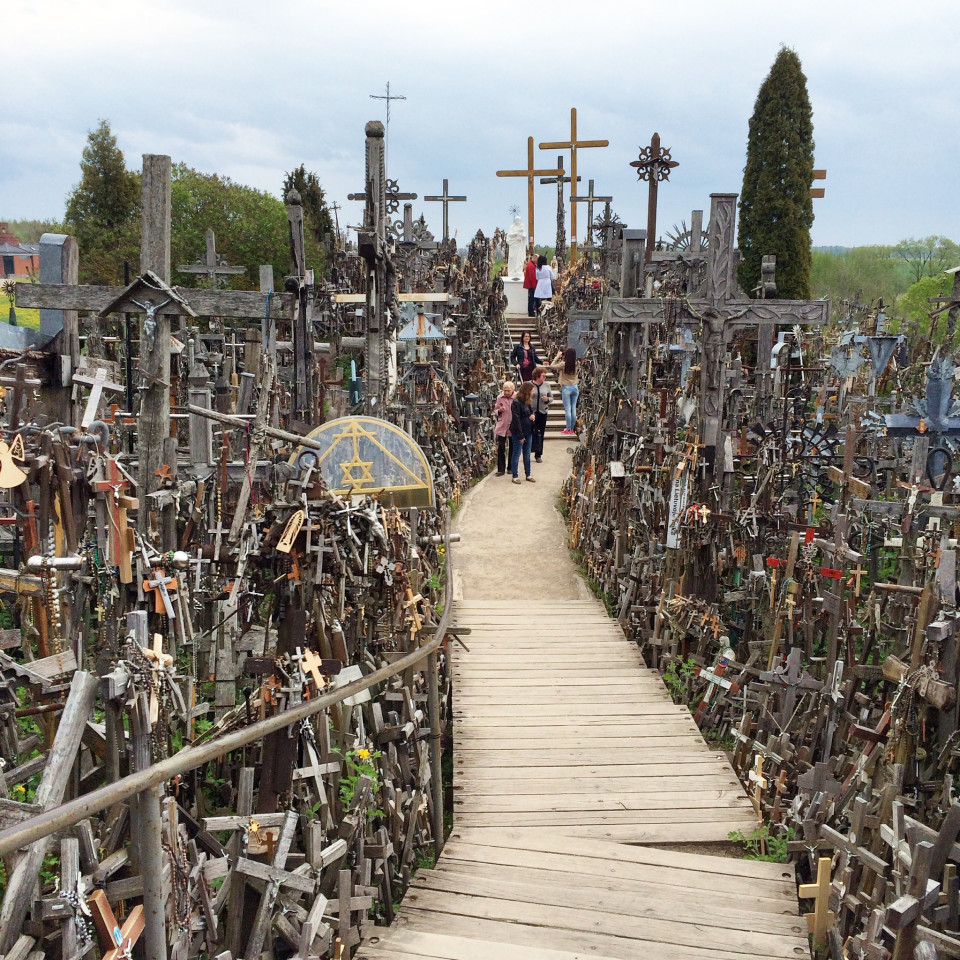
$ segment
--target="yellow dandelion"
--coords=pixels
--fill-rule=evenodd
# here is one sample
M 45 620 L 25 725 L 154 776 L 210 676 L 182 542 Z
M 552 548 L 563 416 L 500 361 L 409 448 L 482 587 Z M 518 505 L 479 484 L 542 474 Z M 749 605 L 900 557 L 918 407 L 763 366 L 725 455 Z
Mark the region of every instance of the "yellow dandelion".
M 363 748 L 365 749 L 360 749 L 357 753 L 358 758 L 362 760 L 366 760 L 370 758 L 370 750 Z

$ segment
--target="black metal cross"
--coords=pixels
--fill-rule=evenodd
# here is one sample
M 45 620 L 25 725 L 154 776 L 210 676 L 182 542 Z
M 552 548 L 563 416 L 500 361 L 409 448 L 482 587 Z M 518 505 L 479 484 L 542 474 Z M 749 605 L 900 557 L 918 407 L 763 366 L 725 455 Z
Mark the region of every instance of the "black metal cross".
M 449 195 L 448 179 L 444 178 L 442 182 L 443 184 L 443 191 L 442 195 L 423 196 L 424 201 L 435 201 L 443 203 L 443 241 L 446 242 L 449 238 L 448 209 L 449 202 L 466 202 L 467 196 L 455 196 Z
M 649 147 L 641 147 L 638 159 L 630 164 L 638 169 L 638 179 L 649 181 L 648 198 L 648 219 L 645 257 L 648 263 L 651 259 L 656 239 L 656 226 L 658 182 L 669 179 L 670 170 L 678 165 L 677 161 L 672 161 L 670 149 L 661 149 L 659 133 L 654 132 Z

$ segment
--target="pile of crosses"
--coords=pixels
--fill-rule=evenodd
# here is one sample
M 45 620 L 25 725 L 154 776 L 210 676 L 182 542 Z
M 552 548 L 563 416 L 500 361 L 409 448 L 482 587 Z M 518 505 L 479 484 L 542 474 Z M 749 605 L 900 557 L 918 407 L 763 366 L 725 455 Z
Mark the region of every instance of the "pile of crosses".
M 728 748 L 759 814 L 756 840 L 788 846 L 811 881 L 800 892 L 816 899 L 809 917 L 816 947 L 834 957 L 908 957 L 925 940 L 946 956 L 960 956 L 960 843 L 958 684 L 957 537 L 960 526 L 960 474 L 954 472 L 960 408 L 954 398 L 955 366 L 928 338 L 892 331 L 881 305 L 843 304 L 831 323 L 829 302 L 778 300 L 774 259 L 765 258 L 761 286 L 748 298 L 736 283 L 735 196 L 715 193 L 705 236 L 698 212 L 681 249 L 651 250 L 643 231 L 619 230 L 612 287 L 581 365 L 582 440 L 565 493 L 571 523 L 570 540 L 595 588 L 679 700 L 687 703 L 706 732 Z M 950 344 L 960 313 L 960 282 L 951 297 L 931 307 Z
M 129 956 L 137 942 L 150 958 L 257 957 L 276 950 L 304 960 L 341 955 L 360 941 L 365 923 L 389 919 L 421 857 L 443 846 L 443 805 L 440 756 L 449 682 L 443 645 L 450 592 L 446 517 L 433 507 L 488 467 L 488 447 L 477 447 L 497 375 L 504 303 L 490 283 L 490 248 L 479 236 L 462 265 L 452 243 L 420 247 L 412 264 L 385 218 L 381 126 L 368 127 L 365 217 L 356 257 L 334 250 L 333 280 L 323 282 L 304 262 L 302 207 L 295 193 L 287 197 L 292 263 L 278 291 L 270 268 L 261 268 L 261 291 L 218 290 L 220 276 L 235 271 L 217 257 L 212 233 L 204 262 L 177 268 L 206 273 L 210 286 L 184 289 L 170 285 L 169 157 L 144 157 L 141 273 L 125 289 L 77 286 L 77 247 L 72 237 L 44 237 L 42 283 L 20 288 L 21 302 L 42 308 L 48 344 L 5 354 L 0 448 L 0 891 L 0 955 L 7 957 Z M 391 370 L 391 347 L 410 307 L 414 323 L 433 302 L 441 306 L 444 342 L 465 347 L 426 358 L 450 392 L 422 416 L 413 403 L 395 403 L 407 359 Z M 471 409 L 461 388 L 470 374 L 480 389 Z M 352 327 L 342 314 L 361 301 L 365 308 Z

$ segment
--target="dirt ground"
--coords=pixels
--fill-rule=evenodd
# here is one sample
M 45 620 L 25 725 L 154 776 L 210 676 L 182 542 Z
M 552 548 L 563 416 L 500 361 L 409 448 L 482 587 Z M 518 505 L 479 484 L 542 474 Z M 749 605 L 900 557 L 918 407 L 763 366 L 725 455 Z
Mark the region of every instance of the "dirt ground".
M 531 463 L 536 484 L 523 481 L 522 461 L 520 468 L 521 485 L 512 484 L 509 473 L 502 478 L 491 473 L 468 493 L 454 521 L 454 528 L 461 536 L 461 542 L 453 547 L 454 587 L 460 587 L 464 599 L 543 599 L 554 596 L 559 600 L 591 599 L 592 595 L 571 559 L 567 545 L 567 530 L 556 505 L 563 481 L 570 471 L 572 443 L 565 440 L 547 440 L 542 463 Z

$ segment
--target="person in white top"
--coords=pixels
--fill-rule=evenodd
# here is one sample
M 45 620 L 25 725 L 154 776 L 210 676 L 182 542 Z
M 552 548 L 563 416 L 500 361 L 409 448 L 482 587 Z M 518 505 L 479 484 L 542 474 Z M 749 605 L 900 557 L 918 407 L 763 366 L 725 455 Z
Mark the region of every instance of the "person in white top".
M 553 296 L 553 285 L 555 278 L 554 272 L 547 263 L 545 256 L 540 255 L 538 259 L 536 278 L 537 278 L 537 285 L 534 292 L 534 296 L 537 312 L 539 312 L 541 303 L 545 300 L 550 300 Z

